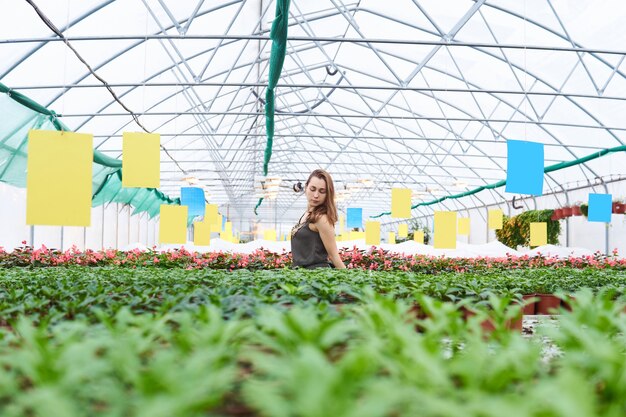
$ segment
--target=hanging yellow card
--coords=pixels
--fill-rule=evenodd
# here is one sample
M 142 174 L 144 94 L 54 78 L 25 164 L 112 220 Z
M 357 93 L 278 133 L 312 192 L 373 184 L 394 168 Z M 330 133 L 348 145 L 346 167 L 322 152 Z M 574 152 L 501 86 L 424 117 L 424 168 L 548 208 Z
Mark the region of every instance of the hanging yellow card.
M 503 223 L 503 214 L 502 210 L 498 209 L 494 209 L 496 210 L 489 210 L 488 213 L 488 223 L 489 229 L 493 230 L 497 230 L 502 229 Z
M 434 247 L 441 249 L 456 249 L 457 222 L 457 212 L 450 212 L 436 211 L 434 215 Z
M 395 244 L 396 242 L 396 237 L 394 232 L 388 232 L 388 243 L 391 244 Z
M 414 231 L 414 241 L 421 244 L 424 244 L 424 231 Z
M 533 247 L 547 245 L 547 222 L 530 222 L 530 246 Z
M 458 235 L 464 235 L 468 236 L 470 233 L 470 219 L 468 218 L 459 218 L 458 221 Z
M 232 226 L 232 222 L 228 221 L 224 223 L 224 231 L 232 235 L 233 231 Z
M 215 204 L 206 204 L 205 211 L 204 222 L 206 222 L 212 226 L 219 226 L 221 229 L 221 219 L 218 218 L 218 206 Z M 212 231 L 218 231 L 216 227 L 213 227 Z
M 26 211 L 26 224 L 31 225 L 90 226 L 91 218 L 93 147 L 93 135 L 56 131 L 30 130 L 28 136 Z
M 404 223 L 405 224 L 399 224 L 398 227 L 398 237 L 402 237 L 404 238 L 408 237 L 408 224 Z
M 194 223 L 194 245 L 199 246 L 210 246 L 210 240 L 211 226 L 208 222 L 204 221 L 202 222 L 198 222 Z
M 344 215 L 340 215 L 339 218 L 339 226 L 338 233 L 340 234 L 344 232 L 345 228 L 345 217 Z
M 392 188 L 392 203 L 391 218 L 411 218 L 411 189 L 401 188 Z
M 271 241 L 276 241 L 276 235 L 277 237 L 276 230 L 272 229 L 269 229 L 264 231 L 264 240 Z
M 131 187 L 160 188 L 160 134 L 132 132 L 123 132 L 122 157 L 122 187 Z
M 380 245 L 380 222 L 376 221 L 367 221 L 365 225 L 365 243 L 368 245 Z
M 233 237 L 232 232 L 231 232 L 224 231 L 220 232 L 220 239 L 221 239 L 228 242 L 233 242 Z
M 350 231 L 350 240 L 359 240 L 367 238 L 365 232 L 356 231 L 352 231 L 351 233 Z
M 186 243 L 187 231 L 187 224 L 188 206 L 169 205 L 161 205 L 160 208 L 159 231 L 159 243 L 174 244 L 182 244 Z

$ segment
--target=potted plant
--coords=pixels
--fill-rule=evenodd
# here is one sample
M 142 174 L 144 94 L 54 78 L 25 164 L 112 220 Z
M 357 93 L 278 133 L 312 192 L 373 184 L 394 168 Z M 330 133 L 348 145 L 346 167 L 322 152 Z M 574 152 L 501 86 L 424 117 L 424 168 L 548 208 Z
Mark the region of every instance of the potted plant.
M 558 244 L 558 239 L 560 232 L 560 226 L 559 222 L 555 220 L 555 210 L 530 210 L 512 217 L 504 216 L 503 226 L 501 230 L 496 230 L 496 238 L 505 245 L 514 248 L 521 246 L 529 246 L 530 240 L 530 223 L 535 222 L 547 222 L 548 244 Z
M 555 213 L 556 220 L 560 220 L 560 219 L 564 218 L 563 211 L 564 210 L 560 208 L 555 210 L 554 211 L 554 215 Z
M 612 206 L 612 213 L 618 214 L 622 214 L 626 213 L 626 203 L 625 205 L 622 201 L 616 200 L 618 201 L 613 201 Z
M 563 217 L 569 217 L 573 215 L 573 209 L 570 207 L 565 207 L 561 209 L 563 210 L 562 211 Z
M 535 315 L 537 310 L 537 306 L 539 298 L 532 294 L 524 294 L 522 297 L 522 309 L 523 315 Z
M 585 217 L 588 217 L 588 204 L 584 204 L 584 203 L 580 205 L 580 209 L 582 213 Z
M 572 210 L 572 215 L 575 216 L 581 216 L 582 214 L 581 208 L 581 204 L 580 202 L 576 202 L 571 206 Z
M 535 286 L 533 295 L 536 297 L 535 314 L 540 315 L 544 315 L 553 314 L 553 312 L 558 312 L 561 305 L 561 300 L 558 296 L 554 295 L 554 290 L 552 284 L 545 282 L 538 282 Z
M 483 333 L 486 334 L 496 331 L 502 332 L 503 331 L 507 332 L 511 330 L 521 333 L 522 329 L 523 317 L 522 306 L 518 301 L 516 294 L 508 294 L 502 293 L 497 296 L 492 293 L 488 293 L 488 298 L 479 302 L 469 303 L 461 307 L 465 321 L 477 321 Z

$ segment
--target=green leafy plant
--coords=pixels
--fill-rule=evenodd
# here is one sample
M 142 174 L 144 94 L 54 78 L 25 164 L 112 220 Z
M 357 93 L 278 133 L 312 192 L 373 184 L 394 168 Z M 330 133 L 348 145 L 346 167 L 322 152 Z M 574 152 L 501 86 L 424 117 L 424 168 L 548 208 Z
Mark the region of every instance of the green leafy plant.
M 588 204 L 584 203 L 585 204 L 581 204 L 580 207 L 582 214 L 586 217 L 588 217 Z
M 453 416 L 549 416 L 620 417 L 626 414 L 624 371 L 626 323 L 623 312 L 626 278 L 620 269 L 548 268 L 429 274 L 394 271 L 307 271 L 292 270 L 228 271 L 149 268 L 72 267 L 0 269 L 0 416 L 153 416 L 157 417 L 244 416 L 300 417 Z M 571 312 L 563 311 L 558 326 L 537 329 L 538 335 L 527 338 L 507 325 L 519 316 L 518 293 L 542 288 L 567 292 L 587 288 L 570 295 Z M 330 303 L 339 294 L 352 294 L 351 307 L 338 309 Z M 546 334 L 562 354 L 546 358 L 542 346 Z M 473 309 L 476 315 L 464 320 L 464 309 Z M 486 319 L 494 325 L 490 332 L 482 327 Z M 419 307 L 424 314 L 418 318 L 412 308 Z
M 547 236 L 548 244 L 558 244 L 558 239 L 561 229 L 559 221 L 550 220 L 553 214 L 553 210 L 531 210 L 512 217 L 504 216 L 503 225 L 502 229 L 496 230 L 496 236 L 498 240 L 507 246 L 515 249 L 518 246 L 529 246 L 530 242 L 530 223 L 535 222 L 545 222 L 547 225 Z
M 408 225 L 409 231 L 407 238 L 397 238 L 395 242 L 400 243 L 405 241 L 409 241 L 414 239 L 414 231 L 418 231 L 420 230 L 424 232 L 424 244 L 429 244 L 431 240 L 431 231 L 429 227 L 419 219 L 413 218 L 408 221 Z

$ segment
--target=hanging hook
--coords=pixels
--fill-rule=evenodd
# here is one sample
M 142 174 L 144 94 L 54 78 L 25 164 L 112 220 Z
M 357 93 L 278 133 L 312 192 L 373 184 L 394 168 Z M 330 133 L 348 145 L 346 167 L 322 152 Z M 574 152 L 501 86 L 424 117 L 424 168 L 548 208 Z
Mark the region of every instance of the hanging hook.
M 330 65 L 326 65 L 325 68 L 328 75 L 333 76 L 337 74 L 338 70 L 334 65 L 331 67 L 332 66 Z M 334 71 L 331 71 L 331 68 L 332 68 L 334 68 Z
M 514 196 L 512 202 L 512 207 L 515 209 L 521 209 L 523 208 L 523 204 L 522 206 L 521 202 L 519 206 L 516 205 L 516 197 L 518 196 Z

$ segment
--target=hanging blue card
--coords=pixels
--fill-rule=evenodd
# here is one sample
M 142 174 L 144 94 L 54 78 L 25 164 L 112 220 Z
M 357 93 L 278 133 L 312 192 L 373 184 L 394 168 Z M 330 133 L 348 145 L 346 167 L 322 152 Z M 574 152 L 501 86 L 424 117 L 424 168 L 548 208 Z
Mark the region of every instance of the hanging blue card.
M 347 208 L 347 228 L 351 229 L 352 228 L 361 228 L 362 226 L 362 208 Z
M 544 163 L 544 145 L 540 143 L 512 140 L 507 140 L 507 165 L 506 192 L 533 195 L 542 195 L 543 185 Z
M 199 187 L 181 187 L 181 205 L 185 205 L 188 206 L 188 218 L 191 219 L 196 218 L 194 217 L 204 216 L 206 203 L 205 204 L 204 190 Z
M 611 222 L 612 204 L 612 194 L 589 194 L 588 207 L 588 221 L 593 222 L 602 222 L 609 223 Z

